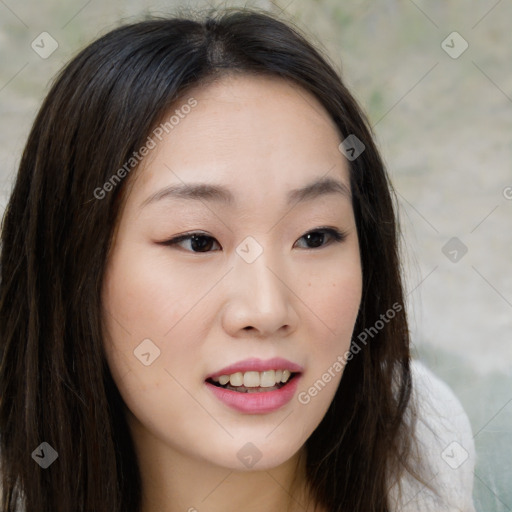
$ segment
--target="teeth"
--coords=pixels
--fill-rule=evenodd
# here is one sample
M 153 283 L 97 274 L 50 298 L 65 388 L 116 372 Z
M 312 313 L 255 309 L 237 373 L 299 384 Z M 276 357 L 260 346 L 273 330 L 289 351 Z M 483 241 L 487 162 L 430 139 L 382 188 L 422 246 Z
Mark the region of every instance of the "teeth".
M 276 381 L 275 374 L 276 372 L 273 370 L 268 370 L 270 371 L 265 371 L 261 373 L 260 378 L 260 386 L 263 387 L 271 387 L 275 385 Z
M 242 386 L 243 384 L 244 377 L 242 373 L 241 372 L 237 372 L 237 373 L 231 375 L 230 378 L 230 385 L 235 387 Z
M 230 377 L 227 375 L 223 375 L 218 378 L 218 382 L 222 385 L 226 385 L 230 380 Z
M 260 387 L 269 388 L 281 383 L 286 383 L 292 374 L 288 369 L 280 370 L 268 370 L 263 372 L 249 371 L 244 373 L 239 372 L 229 375 L 223 375 L 211 379 L 215 382 L 217 382 L 223 386 L 228 384 L 234 387 L 239 387 L 243 386 L 249 388 L 255 388 Z
M 248 371 L 250 372 L 245 372 L 243 376 L 243 385 L 246 387 L 259 387 L 260 385 L 260 376 L 259 372 L 253 371 Z M 231 384 L 233 385 L 232 381 Z

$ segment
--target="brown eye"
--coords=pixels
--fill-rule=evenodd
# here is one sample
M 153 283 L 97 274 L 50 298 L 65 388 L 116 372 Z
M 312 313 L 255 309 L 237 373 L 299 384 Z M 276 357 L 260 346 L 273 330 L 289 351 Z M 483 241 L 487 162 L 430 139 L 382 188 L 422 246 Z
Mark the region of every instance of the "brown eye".
M 305 240 L 308 245 L 309 244 L 306 248 L 311 249 L 317 248 L 329 245 L 334 242 L 341 242 L 346 238 L 346 234 L 334 229 L 328 228 L 324 228 L 311 231 L 300 237 Z M 331 241 L 327 243 L 324 243 L 326 239 Z
M 190 242 L 189 245 L 190 248 L 184 248 L 190 252 L 195 252 L 202 253 L 211 252 L 213 242 L 218 243 L 214 238 L 204 234 L 200 233 L 191 233 L 193 234 L 182 235 L 162 243 L 167 246 L 174 246 L 176 245 L 182 247 L 182 242 Z

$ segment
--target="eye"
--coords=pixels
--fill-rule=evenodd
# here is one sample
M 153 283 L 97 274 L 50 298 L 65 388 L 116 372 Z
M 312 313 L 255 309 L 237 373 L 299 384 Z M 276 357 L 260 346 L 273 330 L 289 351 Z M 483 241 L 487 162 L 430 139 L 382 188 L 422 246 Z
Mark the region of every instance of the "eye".
M 183 247 L 182 243 L 186 242 L 189 248 L 185 248 L 190 252 L 201 253 L 213 252 L 211 250 L 213 244 L 221 245 L 213 237 L 199 232 L 194 232 L 176 237 L 167 241 L 161 242 L 161 245 L 170 246 L 178 246 Z M 336 229 L 328 228 L 318 228 L 303 235 L 299 240 L 305 239 L 307 244 L 312 244 L 305 249 L 313 249 L 329 245 L 334 242 L 341 242 L 346 239 L 346 234 Z M 331 242 L 325 243 L 326 238 Z
M 190 242 L 191 252 L 211 252 L 212 240 L 219 245 L 217 241 L 214 238 L 199 232 L 182 235 L 161 243 L 164 245 L 169 246 L 179 245 L 183 242 Z
M 346 233 L 343 233 L 336 229 L 328 228 L 318 228 L 311 231 L 302 236 L 299 240 L 304 239 L 308 242 L 307 243 L 312 245 L 312 247 L 305 247 L 308 249 L 312 248 L 316 248 L 324 246 L 329 245 L 334 242 L 342 242 L 347 237 Z M 326 244 L 324 243 L 326 236 L 332 240 Z

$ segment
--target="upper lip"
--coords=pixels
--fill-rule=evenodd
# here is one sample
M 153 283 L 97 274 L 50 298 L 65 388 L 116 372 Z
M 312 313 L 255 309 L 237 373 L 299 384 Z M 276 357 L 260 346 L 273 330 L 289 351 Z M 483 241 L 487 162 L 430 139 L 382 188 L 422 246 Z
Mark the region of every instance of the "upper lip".
M 215 378 L 224 375 L 230 375 L 239 372 L 255 371 L 260 372 L 271 370 L 288 370 L 292 373 L 298 373 L 303 371 L 303 367 L 284 358 L 277 357 L 267 360 L 263 360 L 256 358 L 251 358 L 240 361 L 219 370 L 207 376 L 207 379 Z

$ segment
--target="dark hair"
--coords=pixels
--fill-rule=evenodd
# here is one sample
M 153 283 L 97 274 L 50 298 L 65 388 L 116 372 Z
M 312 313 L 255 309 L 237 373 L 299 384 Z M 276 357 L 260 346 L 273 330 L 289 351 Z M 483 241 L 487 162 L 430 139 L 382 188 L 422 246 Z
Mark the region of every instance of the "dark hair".
M 398 235 L 391 188 L 367 120 L 326 57 L 322 56 L 293 25 L 254 9 L 226 9 L 218 15 L 211 10 L 203 20 L 182 17 L 150 19 L 116 28 L 82 50 L 57 76 L 35 120 L 20 162 L 15 185 L 3 218 L 1 264 L 0 319 L 1 328 L 0 425 L 2 512 L 15 511 L 16 501 L 23 501 L 28 511 L 77 512 L 87 511 L 138 512 L 141 504 L 141 481 L 131 437 L 124 416 L 123 401 L 109 371 L 103 347 L 101 290 L 106 263 L 119 215 L 122 193 L 131 174 L 98 201 L 96 192 L 143 144 L 176 99 L 190 87 L 203 85 L 228 73 L 250 73 L 277 76 L 301 86 L 319 99 L 344 138 L 352 133 L 366 145 L 362 155 L 350 162 L 350 177 L 363 273 L 363 295 L 354 333 L 360 333 L 398 303 L 394 320 L 385 324 L 347 365 L 330 409 L 306 443 L 307 475 L 315 501 L 331 511 L 389 511 L 388 488 L 408 465 L 413 427 L 406 420 L 411 390 L 409 337 L 398 253 Z M 46 472 L 31 460 L 31 453 L 44 441 L 58 448 L 59 463 Z

